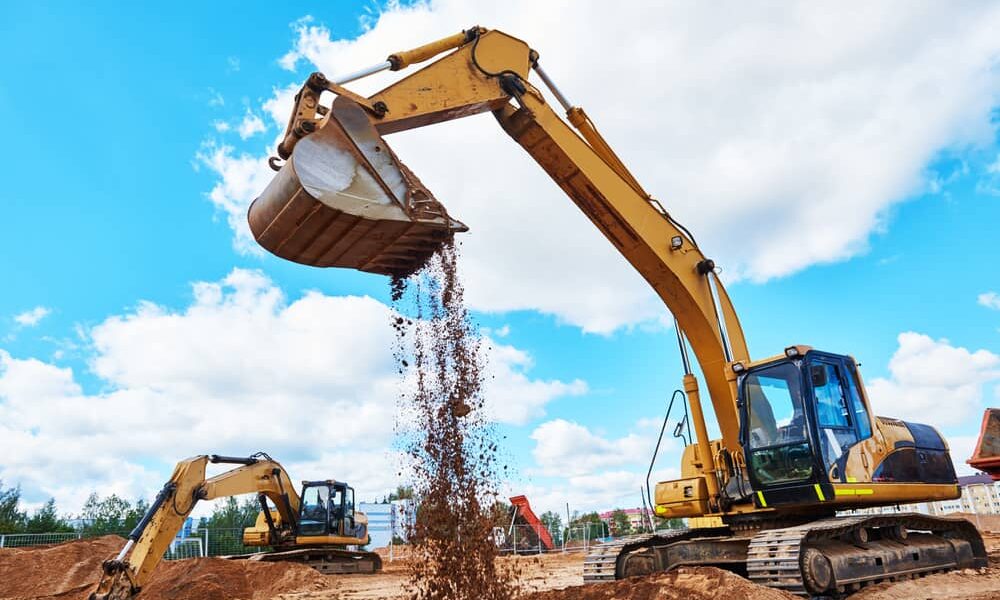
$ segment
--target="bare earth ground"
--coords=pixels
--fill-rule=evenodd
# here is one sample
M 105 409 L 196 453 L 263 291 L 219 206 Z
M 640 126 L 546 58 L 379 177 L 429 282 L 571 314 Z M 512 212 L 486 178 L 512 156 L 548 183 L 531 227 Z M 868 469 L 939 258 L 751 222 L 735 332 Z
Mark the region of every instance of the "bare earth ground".
M 138 600 L 264 600 L 272 598 L 287 600 L 394 600 L 407 597 L 405 585 L 409 574 L 409 561 L 404 557 L 389 563 L 385 555 L 384 571 L 375 575 L 323 576 L 303 565 L 208 559 L 196 559 L 162 564 Z M 667 574 L 582 587 L 582 554 L 553 554 L 540 557 L 502 557 L 503 567 L 519 573 L 525 600 L 785 600 L 793 597 L 782 592 L 760 587 L 730 573 L 709 568 L 683 569 Z M 117 552 L 123 540 L 110 537 L 42 547 L 0 550 L 0 599 L 84 599 L 98 579 L 100 561 Z M 999 533 L 983 532 L 991 563 L 986 569 L 937 574 L 914 580 L 869 587 L 849 597 L 853 600 L 951 599 L 1000 600 L 1000 517 L 979 520 L 983 529 L 993 529 Z

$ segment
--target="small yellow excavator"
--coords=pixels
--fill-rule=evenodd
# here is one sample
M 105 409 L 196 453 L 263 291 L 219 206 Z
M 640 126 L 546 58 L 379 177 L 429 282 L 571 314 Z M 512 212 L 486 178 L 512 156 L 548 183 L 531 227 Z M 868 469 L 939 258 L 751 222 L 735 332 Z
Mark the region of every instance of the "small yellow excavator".
M 262 452 L 245 458 L 210 455 L 197 456 L 179 462 L 171 477 L 158 494 L 146 513 L 130 534 L 124 547 L 116 557 L 102 564 L 102 578 L 89 600 L 127 600 L 137 596 L 147 581 L 197 502 L 256 492 L 261 506 L 255 525 L 244 530 L 243 545 L 271 549 L 259 553 L 229 558 L 271 561 L 290 561 L 304 563 L 323 573 L 373 573 L 381 570 L 381 559 L 377 553 L 347 549 L 348 546 L 363 546 L 369 542 L 367 516 L 354 509 L 354 491 L 346 483 L 332 480 L 303 482 L 300 495 L 282 465 Z M 206 480 L 206 467 L 209 463 L 241 465 Z
M 499 31 L 475 27 L 424 46 L 391 55 L 383 62 L 335 81 L 315 72 L 302 87 L 272 166 L 278 173 L 249 209 L 249 225 L 258 243 L 277 256 L 306 265 L 349 268 L 397 276 L 413 274 L 444 241 L 465 229 L 397 158 L 381 136 L 490 111 L 507 134 L 520 144 L 654 289 L 674 316 L 684 372 L 683 386 L 696 439 L 684 449 L 680 479 L 658 483 L 652 502 L 656 516 L 688 518 L 689 529 L 640 536 L 598 547 L 585 561 L 584 580 L 593 582 L 672 569 L 682 565 L 712 565 L 737 571 L 753 581 L 804 596 L 839 597 L 868 584 L 957 568 L 985 566 L 987 559 L 982 537 L 969 521 L 909 513 L 844 515 L 844 511 L 957 498 L 961 494 L 946 441 L 934 427 L 875 415 L 854 358 L 794 344 L 769 357 L 751 360 L 741 323 L 712 261 L 702 251 L 692 234 L 640 185 L 582 109 L 571 104 L 540 65 L 539 56 L 526 42 Z M 401 69 L 440 56 L 435 61 L 366 98 L 343 85 L 379 71 Z M 722 436 L 710 439 L 689 346 L 698 364 Z M 565 111 L 563 119 L 528 77 L 535 74 Z M 441 148 L 442 160 L 460 148 Z

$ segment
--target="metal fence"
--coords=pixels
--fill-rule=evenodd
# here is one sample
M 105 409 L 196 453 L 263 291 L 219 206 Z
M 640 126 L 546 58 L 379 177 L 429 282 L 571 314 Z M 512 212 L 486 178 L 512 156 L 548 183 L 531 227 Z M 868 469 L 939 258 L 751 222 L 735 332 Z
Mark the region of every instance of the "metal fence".
M 188 535 L 174 538 L 164 555 L 164 559 L 171 560 L 199 557 L 248 554 L 265 550 L 267 548 L 246 546 L 242 541 L 243 529 L 207 529 L 203 528 L 192 532 Z M 83 532 L 61 533 L 0 534 L 0 548 L 15 548 L 59 543 L 107 534 L 90 534 Z M 117 532 L 113 534 L 126 537 L 129 532 Z

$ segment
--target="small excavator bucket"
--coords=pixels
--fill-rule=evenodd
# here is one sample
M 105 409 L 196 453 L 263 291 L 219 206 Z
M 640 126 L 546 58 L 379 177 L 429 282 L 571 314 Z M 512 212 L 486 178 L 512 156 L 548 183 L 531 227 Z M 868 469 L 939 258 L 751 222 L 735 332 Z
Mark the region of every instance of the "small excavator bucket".
M 349 98 L 339 97 L 333 102 L 327 121 L 317 130 L 301 139 L 286 162 L 264 191 L 250 206 L 248 216 L 250 228 L 257 242 L 273 254 L 298 263 L 321 267 L 341 267 L 382 274 L 407 276 L 420 268 L 437 248 L 455 233 L 468 230 L 464 224 L 449 217 L 445 209 L 407 167 L 401 163 L 373 126 L 363 108 Z
M 966 462 L 972 467 L 988 474 L 995 480 L 1000 480 L 1000 408 L 989 408 L 985 412 L 978 442 L 972 457 Z

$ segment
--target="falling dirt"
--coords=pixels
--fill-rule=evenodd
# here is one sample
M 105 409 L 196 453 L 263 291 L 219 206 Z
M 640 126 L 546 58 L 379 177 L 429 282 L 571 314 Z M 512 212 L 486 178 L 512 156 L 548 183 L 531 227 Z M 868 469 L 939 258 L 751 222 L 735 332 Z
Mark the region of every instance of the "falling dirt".
M 480 338 L 463 304 L 463 289 L 457 274 L 457 247 L 451 242 L 442 245 L 421 271 L 406 280 L 394 278 L 391 295 L 398 315 L 394 321 L 398 341 L 396 356 L 400 371 L 408 378 L 401 398 L 399 431 L 420 504 L 409 537 L 412 544 L 412 570 L 409 582 L 411 597 L 417 600 L 506 600 L 514 597 L 513 572 L 496 568 L 497 549 L 491 538 L 492 524 L 488 510 L 496 499 L 496 445 L 483 409 L 484 358 L 480 348 Z

